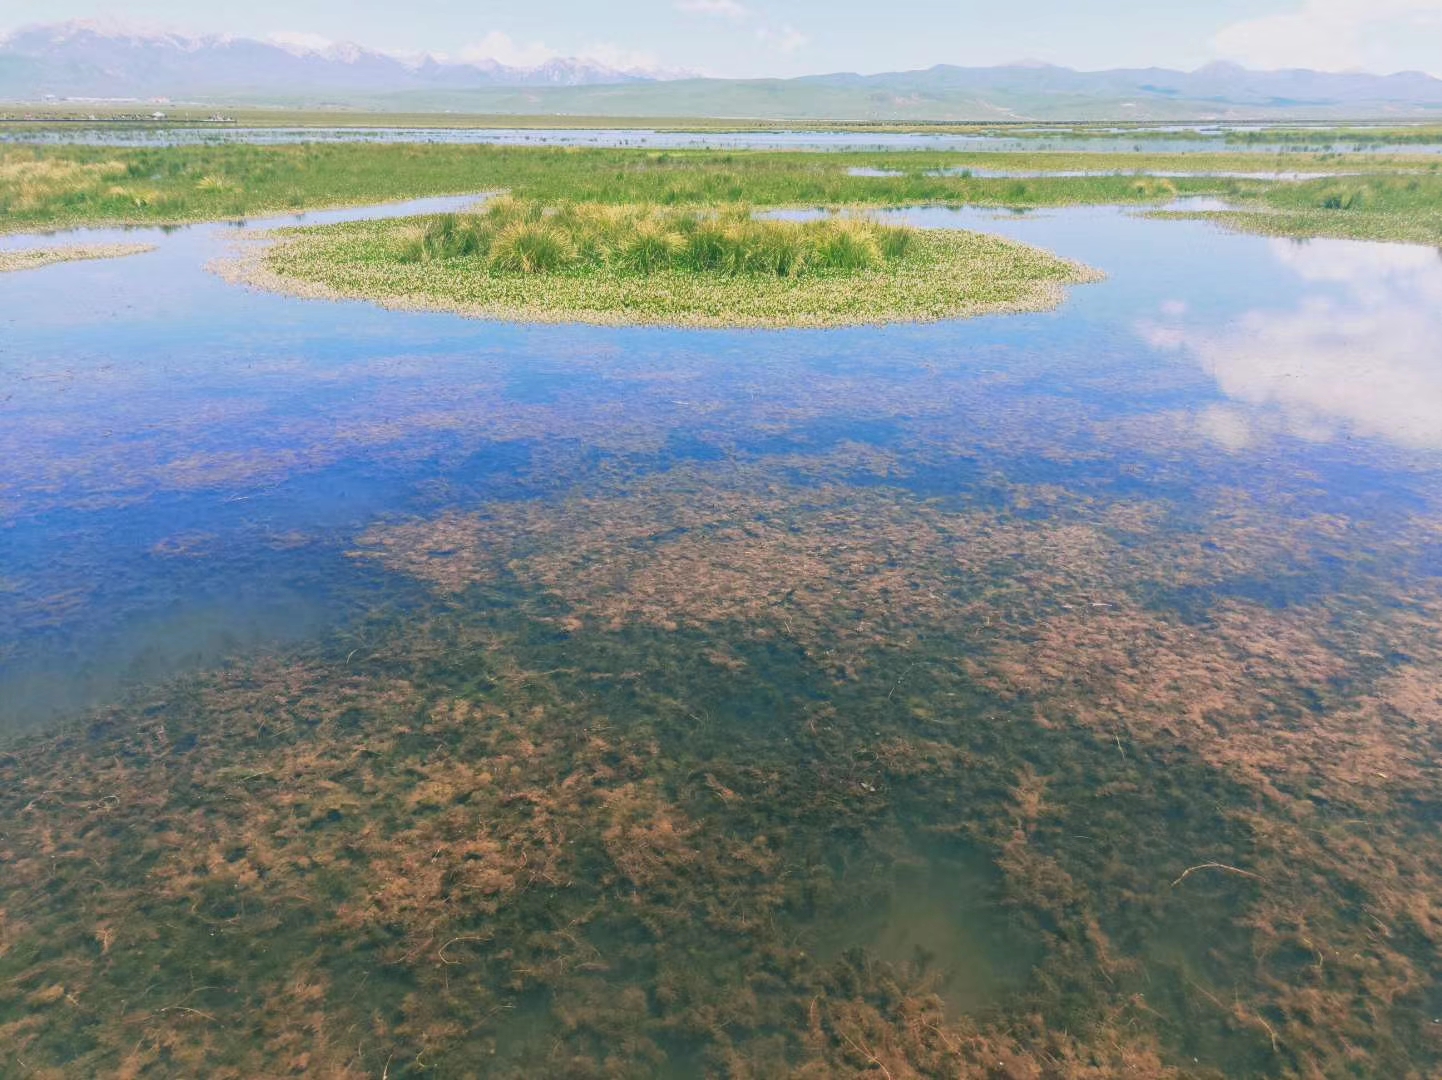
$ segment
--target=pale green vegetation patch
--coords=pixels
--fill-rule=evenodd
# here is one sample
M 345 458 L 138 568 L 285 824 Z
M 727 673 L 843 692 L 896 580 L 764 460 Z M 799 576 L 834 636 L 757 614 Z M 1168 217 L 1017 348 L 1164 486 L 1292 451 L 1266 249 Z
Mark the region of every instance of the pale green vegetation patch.
M 144 244 L 112 244 L 108 245 L 73 245 L 57 247 L 4 251 L 0 251 L 0 272 L 11 272 L 33 269 L 61 262 L 115 258 L 139 254 L 154 250 L 154 245 Z
M 1429 170 L 1426 174 L 1409 176 L 1355 176 L 1276 186 L 1235 196 L 1229 209 L 1210 211 L 1157 212 L 1158 217 L 1210 220 L 1241 231 L 1298 238 L 1319 237 L 1442 245 L 1442 176 Z
M 263 255 L 243 265 L 239 274 L 250 283 L 294 293 L 375 300 L 388 305 L 444 310 L 480 317 L 523 321 L 732 326 L 827 326 L 941 319 L 1055 306 L 1065 285 L 1093 280 L 1099 275 L 1081 265 L 1011 240 L 962 231 L 936 231 L 888 226 L 862 218 L 832 218 L 806 222 L 760 220 L 738 205 L 700 213 L 650 205 L 551 204 L 504 198 L 475 214 L 361 223 L 289 231 Z
M 1162 219 L 1211 221 L 1233 230 L 1264 235 L 1303 239 L 1324 237 L 1378 242 L 1442 244 L 1442 208 L 1423 214 L 1375 213 L 1369 214 L 1341 215 L 1324 210 L 1237 209 L 1214 211 L 1156 211 L 1149 215 Z

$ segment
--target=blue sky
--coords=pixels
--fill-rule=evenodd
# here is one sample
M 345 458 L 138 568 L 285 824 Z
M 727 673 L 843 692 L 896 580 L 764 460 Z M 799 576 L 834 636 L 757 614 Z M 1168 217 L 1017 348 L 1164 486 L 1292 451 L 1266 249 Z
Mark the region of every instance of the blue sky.
M 1151 65 L 1191 68 L 1220 58 L 1258 67 L 1305 66 L 1334 70 L 1426 70 L 1442 76 L 1442 0 L 1048 0 L 1009 4 L 986 0 L 698 0 L 414 0 L 214 0 L 201 6 L 192 0 L 0 0 L 0 32 L 31 23 L 86 19 L 136 27 L 275 38 L 294 43 L 346 41 L 397 52 L 429 52 L 533 64 L 555 55 L 592 57 L 622 66 L 660 66 L 720 75 L 791 75 L 845 70 L 868 72 L 916 68 L 938 63 L 985 65 L 1030 59 L 1089 69 Z

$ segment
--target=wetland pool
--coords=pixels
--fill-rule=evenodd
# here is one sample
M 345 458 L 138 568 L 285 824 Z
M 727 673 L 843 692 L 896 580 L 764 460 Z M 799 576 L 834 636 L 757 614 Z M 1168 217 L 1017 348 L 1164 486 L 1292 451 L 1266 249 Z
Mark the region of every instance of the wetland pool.
M 1069 135 L 1063 131 L 1021 135 L 867 131 L 783 130 L 726 132 L 620 128 L 530 129 L 498 128 L 304 127 L 184 126 L 68 123 L 61 125 L 0 120 L 0 144 L 79 145 L 126 147 L 202 146 L 231 144 L 274 145 L 337 143 L 600 147 L 664 150 L 904 151 L 911 150 L 1022 153 L 1033 152 L 1187 154 L 1227 153 L 1242 154 L 1330 153 L 1363 160 L 1374 155 L 1435 155 L 1442 151 L 1442 142 L 1381 144 L 1362 141 L 1333 141 L 1320 135 L 1316 143 L 1303 145 L 1262 140 L 1232 143 L 1214 134 L 1179 128 L 1162 138 L 1153 133 L 1107 137 Z
M 468 200 L 429 201 L 267 222 L 3 237 L 0 248 L 141 241 L 156 250 L 121 260 L 61 264 L 0 276 L 0 1072 L 17 1075 L 652 1076 L 1424 1076 L 1442 1068 L 1442 774 L 1442 252 L 1417 246 L 1259 238 L 1102 207 L 1022 213 L 920 208 L 885 215 L 920 226 L 1001 232 L 1103 270 L 1052 312 L 843 330 L 738 331 L 514 325 L 250 292 L 207 270 L 269 225 L 450 210 Z

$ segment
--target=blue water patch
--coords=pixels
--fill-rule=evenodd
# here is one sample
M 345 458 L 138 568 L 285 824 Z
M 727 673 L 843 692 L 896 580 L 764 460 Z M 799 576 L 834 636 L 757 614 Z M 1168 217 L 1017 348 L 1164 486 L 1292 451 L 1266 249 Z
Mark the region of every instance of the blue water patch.
M 1414 344 L 1442 333 L 1433 297 L 1442 268 L 1428 249 L 1334 241 L 1298 245 L 1095 207 L 1007 217 L 983 210 L 911 209 L 895 216 L 923 227 L 982 229 L 1049 248 L 1105 271 L 1106 281 L 1070 289 L 1057 311 L 926 324 L 819 331 L 743 331 L 516 325 L 291 298 L 239 289 L 204 269 L 259 226 L 453 210 L 470 200 L 453 198 L 230 227 L 80 231 L 67 240 L 156 242 L 158 251 L 129 260 L 55 266 L 0 279 L 0 376 L 4 381 L 0 490 L 0 663 L 61 672 L 81 654 L 95 668 L 124 669 L 138 653 L 125 628 L 145 625 L 178 670 L 196 630 L 182 620 L 167 631 L 163 613 L 205 610 L 213 640 L 258 641 L 334 629 L 372 602 L 386 573 L 345 551 L 369 526 L 525 499 L 553 503 L 680 470 L 721 483 L 738 470 L 773 470 L 773 481 L 811 490 L 833 485 L 1001 509 L 1034 521 L 1074 507 L 1146 506 L 1182 530 L 1201 530 L 1222 492 L 1244 494 L 1288 526 L 1336 513 L 1383 528 L 1442 508 L 1442 399 L 1432 392 L 1436 361 Z M 1175 593 L 1165 602 L 1200 611 L 1229 596 L 1271 606 L 1310 601 L 1331 585 L 1316 568 L 1296 577 L 1263 575 Z M 1438 555 L 1427 548 L 1415 566 L 1435 576 Z M 11 692 L 0 712 L 34 711 Z M 39 236 L 6 238 L 8 247 L 54 242 Z

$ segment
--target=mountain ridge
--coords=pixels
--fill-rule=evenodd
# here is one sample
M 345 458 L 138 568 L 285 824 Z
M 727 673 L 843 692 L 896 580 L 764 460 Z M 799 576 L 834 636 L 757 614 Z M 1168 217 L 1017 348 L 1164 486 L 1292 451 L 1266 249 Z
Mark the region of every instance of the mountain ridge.
M 493 86 L 582 86 L 670 78 L 679 73 L 619 68 L 577 57 L 553 57 L 533 66 L 510 66 L 491 59 L 454 59 L 427 53 L 394 53 L 346 42 L 305 43 L 294 40 L 263 40 L 226 34 L 190 35 L 164 31 L 139 31 L 87 19 L 67 23 L 31 25 L 0 36 L 0 59 L 27 64 L 29 83 L 8 80 L 0 68 L 0 97 L 31 101 L 48 97 L 124 98 L 191 97 L 203 99 L 232 94 L 311 93 L 338 90 L 372 93 L 401 92 L 411 89 Z
M 77 22 L 25 28 L 0 37 L 0 99 L 25 102 L 52 99 L 176 100 L 201 104 L 322 105 L 382 110 L 526 114 L 700 117 L 769 120 L 1184 120 L 1442 118 L 1442 80 L 1418 71 L 1379 75 L 1307 70 L 1254 71 L 1220 60 L 1189 72 L 1153 67 L 1084 71 L 1032 61 L 988 68 L 941 64 L 920 71 L 816 74 L 786 79 L 718 79 L 657 70 L 620 69 L 584 59 L 555 57 L 533 67 L 508 66 L 491 59 L 396 53 L 300 36 L 268 41 L 225 35 L 197 37 L 163 31 L 147 33 Z

